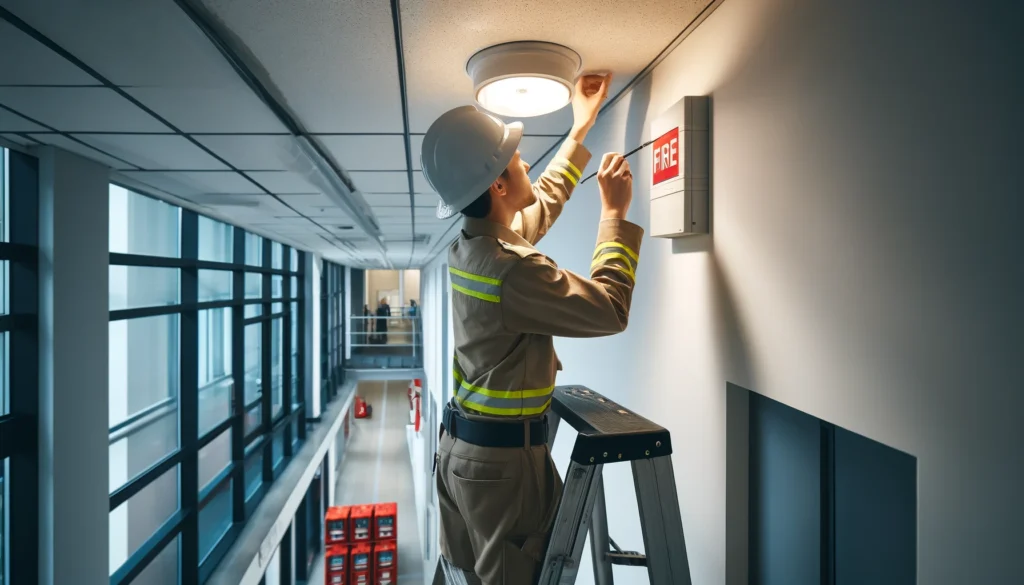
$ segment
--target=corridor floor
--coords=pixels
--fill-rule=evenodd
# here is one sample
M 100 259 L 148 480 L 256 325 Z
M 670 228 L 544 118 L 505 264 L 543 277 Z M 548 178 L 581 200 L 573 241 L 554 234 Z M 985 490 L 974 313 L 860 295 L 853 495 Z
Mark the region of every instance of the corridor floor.
M 360 381 L 357 391 L 372 407 L 372 418 L 354 420 L 355 427 L 346 456 L 339 470 L 332 505 L 353 505 L 377 502 L 398 502 L 398 585 L 423 585 L 425 581 L 423 554 L 418 531 L 411 463 L 406 436 L 409 415 L 407 392 L 409 381 Z M 310 584 L 324 583 L 322 559 L 311 576 Z

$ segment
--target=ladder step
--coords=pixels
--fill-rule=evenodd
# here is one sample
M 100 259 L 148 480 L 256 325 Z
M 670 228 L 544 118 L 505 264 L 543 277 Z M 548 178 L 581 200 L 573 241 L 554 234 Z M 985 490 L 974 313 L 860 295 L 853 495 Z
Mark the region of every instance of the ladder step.
M 613 565 L 628 566 L 647 566 L 647 560 L 646 555 L 633 552 L 608 552 L 607 555 L 610 561 Z
M 552 408 L 559 417 L 571 425 L 578 433 L 571 459 L 583 465 L 599 464 L 647 459 L 670 455 L 672 451 L 670 432 L 666 429 L 587 388 L 579 386 L 560 386 L 555 388 Z

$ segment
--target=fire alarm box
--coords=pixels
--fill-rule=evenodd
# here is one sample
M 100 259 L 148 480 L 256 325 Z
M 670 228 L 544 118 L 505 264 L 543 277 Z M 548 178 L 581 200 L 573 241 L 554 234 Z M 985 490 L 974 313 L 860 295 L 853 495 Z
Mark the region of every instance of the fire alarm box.
M 372 581 L 372 573 L 373 563 L 371 562 L 372 550 L 372 545 L 368 543 L 353 545 L 350 551 L 350 585 L 371 585 Z
M 375 543 L 373 554 L 374 560 L 374 585 L 395 585 L 397 582 L 397 547 L 395 541 Z
M 351 534 L 350 541 L 354 543 L 359 542 L 368 542 L 373 538 L 372 523 L 374 508 L 372 505 L 362 505 L 352 507 L 350 511 L 350 522 Z
M 378 503 L 374 509 L 374 521 L 376 532 L 374 536 L 374 540 L 391 540 L 397 538 L 397 503 Z
M 709 233 L 710 160 L 710 98 L 706 96 L 686 96 L 654 120 L 651 125 L 652 149 L 650 231 L 651 236 L 672 238 Z
M 325 515 L 325 542 L 327 545 L 344 543 L 348 542 L 349 534 L 348 528 L 350 512 L 351 508 L 347 506 L 331 506 Z
M 347 585 L 349 550 L 348 545 L 335 545 L 327 547 L 325 558 L 325 585 Z

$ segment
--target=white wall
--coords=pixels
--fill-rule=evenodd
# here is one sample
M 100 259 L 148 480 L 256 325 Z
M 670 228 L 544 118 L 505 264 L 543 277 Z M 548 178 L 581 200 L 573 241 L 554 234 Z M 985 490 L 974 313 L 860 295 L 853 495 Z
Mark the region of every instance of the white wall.
M 1021 260 L 1024 177 L 1019 171 L 1024 85 L 1018 54 L 1024 54 L 1020 3 L 998 3 L 982 9 L 951 2 L 862 3 L 850 0 L 727 0 L 634 91 L 603 118 L 586 142 L 595 155 L 585 174 L 595 170 L 604 151 L 627 151 L 648 137 L 648 122 L 685 95 L 711 94 L 713 113 L 713 236 L 675 241 L 644 238 L 629 329 L 613 339 L 555 341 L 565 368 L 558 383 L 583 383 L 669 428 L 693 581 L 708 584 L 726 582 L 726 382 L 737 384 L 916 456 L 919 468 L 918 582 L 930 584 L 1023 582 L 1024 570 L 1017 559 L 1022 548 L 1024 457 L 1015 428 L 1022 412 L 1024 264 Z M 556 227 L 538 246 L 564 268 L 587 272 L 600 213 L 595 180 L 580 187 Z M 628 470 L 606 470 L 611 534 L 624 549 L 642 548 Z M 651 156 L 646 150 L 632 161 L 637 182 L 631 219 L 647 227 Z M 555 452 L 562 470 L 567 466 L 569 436 L 562 435 Z M 589 554 L 578 583 L 592 583 Z M 630 569 L 616 569 L 616 580 L 629 579 Z

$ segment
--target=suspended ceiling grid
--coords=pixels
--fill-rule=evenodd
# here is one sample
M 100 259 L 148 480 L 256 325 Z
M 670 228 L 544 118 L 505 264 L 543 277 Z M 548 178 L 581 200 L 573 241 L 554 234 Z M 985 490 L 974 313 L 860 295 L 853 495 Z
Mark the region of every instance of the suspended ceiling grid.
M 613 95 L 654 60 L 708 4 L 709 0 L 658 0 L 633 2 L 627 11 L 619 1 L 576 2 L 548 0 L 489 3 L 467 0 L 403 0 L 397 19 L 391 9 L 399 0 L 145 0 L 0 0 L 0 107 L 0 136 L 24 145 L 53 144 L 111 166 L 119 182 L 199 210 L 332 260 L 358 266 L 419 266 L 444 249 L 455 222 L 435 220 L 433 211 L 438 199 L 419 171 L 419 148 L 428 125 L 445 110 L 471 102 L 472 87 L 464 69 L 467 58 L 482 47 L 511 40 L 547 40 L 570 45 L 582 55 L 585 70 L 614 71 Z M 546 116 L 528 119 L 521 149 L 524 159 L 534 163 L 559 142 L 572 123 L 570 107 Z M 338 193 L 297 154 L 298 135 L 315 142 L 331 170 L 354 185 L 357 217 L 338 205 Z M 406 131 L 412 151 L 406 153 Z

